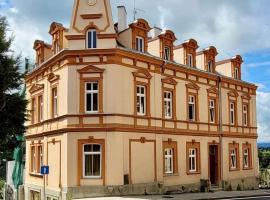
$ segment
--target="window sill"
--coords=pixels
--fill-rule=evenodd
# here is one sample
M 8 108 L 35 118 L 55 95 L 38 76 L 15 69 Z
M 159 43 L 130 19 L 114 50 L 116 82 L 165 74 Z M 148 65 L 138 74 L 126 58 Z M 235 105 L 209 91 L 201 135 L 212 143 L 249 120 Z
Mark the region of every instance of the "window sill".
M 240 171 L 240 169 L 239 168 L 233 169 L 230 168 L 229 171 L 232 172 L 236 171 Z
M 170 177 L 179 176 L 179 173 L 174 173 L 168 174 L 164 173 L 163 176 L 164 177 Z
M 100 177 L 85 177 L 81 178 L 81 180 L 102 180 L 104 178 Z
M 187 172 L 187 175 L 197 175 L 201 173 L 197 171 L 198 172 Z
M 34 177 L 43 178 L 43 175 L 39 173 L 30 172 L 29 175 Z
M 253 168 L 251 167 L 246 167 L 248 168 L 243 168 L 243 170 L 253 170 Z

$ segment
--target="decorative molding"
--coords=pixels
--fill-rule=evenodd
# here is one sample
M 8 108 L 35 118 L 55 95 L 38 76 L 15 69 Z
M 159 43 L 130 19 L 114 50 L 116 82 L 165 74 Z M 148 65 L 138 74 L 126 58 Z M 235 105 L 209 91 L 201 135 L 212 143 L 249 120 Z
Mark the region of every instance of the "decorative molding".
M 102 14 L 84 14 L 80 15 L 82 19 L 100 19 L 102 16 Z
M 152 78 L 152 75 L 146 70 L 141 69 L 135 72 L 133 72 L 133 76 L 136 77 L 150 79 Z
M 195 82 L 191 81 L 190 82 L 186 84 L 186 87 L 190 89 L 199 90 L 200 88 Z
M 162 79 L 162 83 L 164 83 L 172 85 L 177 85 L 177 80 L 176 82 L 173 78 L 169 77 L 165 77 L 167 78 Z
M 236 99 L 239 95 L 237 91 L 235 90 L 231 90 L 228 92 L 228 96 L 232 97 L 236 97 Z
M 211 93 L 219 95 L 218 94 L 218 89 L 214 86 L 212 87 L 211 87 L 208 89 L 207 90 L 208 93 Z
M 77 70 L 78 72 L 82 74 L 83 73 L 102 73 L 106 70 L 104 69 L 103 69 L 96 67 L 92 65 L 89 65 L 79 70 Z
M 34 84 L 29 90 L 29 91 L 31 94 L 44 89 L 44 84 Z
M 58 75 L 53 74 L 55 73 L 50 73 L 48 76 L 47 80 L 51 83 L 58 81 L 60 78 L 60 76 Z

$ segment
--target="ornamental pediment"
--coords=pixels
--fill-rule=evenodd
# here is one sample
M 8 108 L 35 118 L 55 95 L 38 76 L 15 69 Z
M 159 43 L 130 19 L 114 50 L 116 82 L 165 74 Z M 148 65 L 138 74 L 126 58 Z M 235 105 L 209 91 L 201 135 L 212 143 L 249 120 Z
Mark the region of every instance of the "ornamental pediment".
M 186 87 L 190 89 L 192 89 L 199 90 L 200 88 L 195 82 L 191 81 L 190 82 L 186 84 Z
M 228 92 L 228 96 L 234 97 L 238 97 L 239 95 L 237 91 L 235 90 L 231 90 Z
M 31 87 L 29 90 L 29 91 L 31 94 L 44 89 L 44 84 L 35 84 L 32 86 Z
M 177 81 L 176 81 L 172 78 L 171 77 L 167 77 L 167 78 L 162 79 L 162 83 L 165 83 L 173 85 L 177 85 Z
M 105 70 L 92 65 L 89 65 L 85 67 L 77 71 L 80 73 L 103 73 Z
M 152 75 L 146 70 L 137 70 L 139 71 L 133 72 L 133 76 L 136 77 L 144 78 L 149 79 L 153 78 L 152 77 Z

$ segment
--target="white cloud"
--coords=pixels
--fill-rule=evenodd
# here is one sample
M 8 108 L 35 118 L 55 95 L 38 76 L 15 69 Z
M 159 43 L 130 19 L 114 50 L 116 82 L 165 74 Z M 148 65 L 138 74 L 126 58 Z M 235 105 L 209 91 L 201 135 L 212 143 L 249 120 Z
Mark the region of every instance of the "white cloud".
M 265 62 L 260 62 L 250 63 L 243 65 L 246 67 L 254 68 L 259 67 L 269 66 L 270 68 L 270 61 L 263 61 Z
M 258 131 L 259 139 L 258 137 L 259 142 L 270 142 L 270 93 L 264 92 L 257 92 L 257 105 L 258 123 Z

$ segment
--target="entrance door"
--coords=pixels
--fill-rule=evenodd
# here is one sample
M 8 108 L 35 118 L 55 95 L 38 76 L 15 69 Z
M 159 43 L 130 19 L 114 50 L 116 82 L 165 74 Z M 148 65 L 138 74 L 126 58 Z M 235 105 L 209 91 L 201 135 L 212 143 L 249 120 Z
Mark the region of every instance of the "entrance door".
M 209 145 L 209 173 L 211 184 L 214 185 L 218 184 L 219 176 L 219 165 L 218 160 L 219 156 L 218 149 L 218 145 Z

